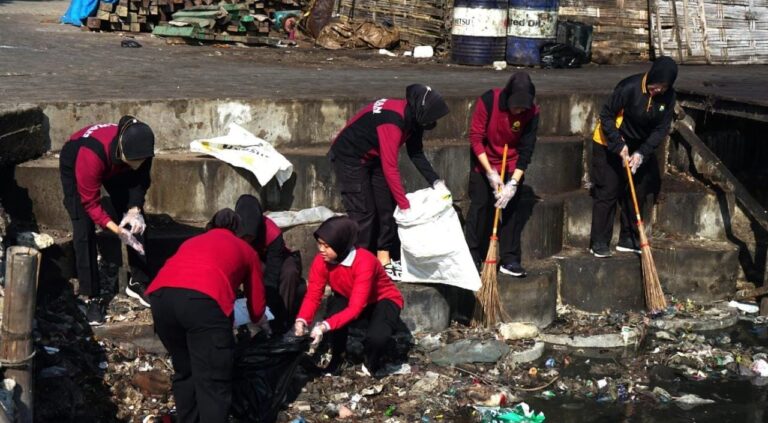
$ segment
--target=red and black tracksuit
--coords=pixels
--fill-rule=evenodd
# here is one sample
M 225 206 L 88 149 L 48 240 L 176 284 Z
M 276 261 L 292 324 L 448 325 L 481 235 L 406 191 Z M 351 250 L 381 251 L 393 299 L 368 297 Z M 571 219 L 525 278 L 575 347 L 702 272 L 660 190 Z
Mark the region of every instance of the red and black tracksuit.
M 403 99 L 381 99 L 366 106 L 347 122 L 332 144 L 329 154 L 336 176 L 336 183 L 341 193 L 343 203 L 347 213 L 359 226 L 358 245 L 371 251 L 390 250 L 395 244 L 397 227 L 392 214 L 396 205 L 403 209 L 410 208 L 402 183 L 398 166 L 398 151 L 404 143 L 409 157 L 430 186 L 439 179 L 423 151 L 423 129 L 410 123 L 407 101 Z
M 234 359 L 233 313 L 236 291 L 243 284 L 251 321 L 258 322 L 265 312 L 265 297 L 260 260 L 253 248 L 227 229 L 213 229 L 184 242 L 177 251 L 165 264 L 146 291 L 150 300 L 156 332 L 171 356 L 175 372 L 173 379 L 173 390 L 180 422 L 227 422 L 232 394 L 232 374 Z
M 466 231 L 467 244 L 476 263 L 482 262 L 486 255 L 492 230 L 494 207 L 496 200 L 485 173 L 477 157 L 485 152 L 492 167 L 501 173 L 504 146 L 508 145 L 505 179 L 508 181 L 515 169 L 526 170 L 531 160 L 535 145 L 539 120 L 539 107 L 535 106 L 520 114 L 514 115 L 509 112 L 506 90 L 496 87 L 484 93 L 476 102 L 470 126 L 470 137 L 472 170 L 470 174 L 469 187 L 470 205 L 467 216 Z M 502 211 L 499 234 L 500 259 L 502 264 L 521 263 L 521 241 L 522 223 L 516 220 L 515 213 L 520 195 L 518 193 Z
M 264 265 L 263 280 L 266 291 L 266 301 L 275 318 L 271 323 L 274 332 L 284 331 L 295 319 L 298 312 L 298 308 L 306 292 L 306 285 L 301 275 L 302 271 L 300 251 L 292 251 L 286 246 L 281 229 L 267 216 L 263 217 L 264 237 L 262 241 L 252 245 L 258 253 L 261 260 Z
M 609 246 L 612 236 L 617 203 L 622 202 L 620 240 L 637 240 L 634 208 L 629 190 L 626 171 L 619 153 L 627 145 L 630 157 L 635 151 L 643 155 L 643 163 L 633 176 L 639 206 L 642 212 L 649 196 L 656 196 L 661 188 L 660 171 L 654 151 L 666 137 L 672 122 L 676 96 L 672 86 L 662 95 L 652 97 L 647 88 L 647 74 L 637 74 L 622 80 L 616 87 L 610 99 L 603 107 L 599 116 L 599 123 L 593 134 L 592 162 L 593 208 L 590 246 Z
M 322 300 L 326 285 L 330 285 L 333 294 L 326 308 L 325 319 L 331 330 L 333 356 L 338 357 L 346 348 L 348 331 L 347 326 L 359 319 L 367 322 L 365 341 L 366 355 L 366 363 L 370 371 L 375 372 L 381 357 L 399 324 L 399 315 L 404 303 L 403 298 L 396 286 L 387 275 L 376 256 L 364 249 L 358 248 L 349 253 L 354 257 L 337 264 L 326 263 L 320 253 L 315 257 L 310 269 L 306 296 L 299 311 L 297 319 L 311 324 Z
M 110 220 L 119 222 L 122 215 L 129 209 L 135 207 L 143 208 L 146 193 L 150 185 L 151 158 L 146 160 L 138 169 L 134 170 L 122 163 L 115 163 L 117 143 L 118 125 L 109 123 L 92 125 L 75 132 L 64 145 L 60 154 L 60 174 L 64 196 L 64 205 L 71 219 L 73 228 L 73 241 L 80 294 L 92 297 L 100 295 L 100 290 L 95 231 L 95 225 L 105 228 Z M 146 259 L 129 248 L 129 261 L 132 266 L 132 280 L 146 285 L 149 280 L 146 270 Z M 103 206 L 100 190 L 103 185 L 109 195 L 110 215 Z M 136 237 L 143 243 L 141 236 Z

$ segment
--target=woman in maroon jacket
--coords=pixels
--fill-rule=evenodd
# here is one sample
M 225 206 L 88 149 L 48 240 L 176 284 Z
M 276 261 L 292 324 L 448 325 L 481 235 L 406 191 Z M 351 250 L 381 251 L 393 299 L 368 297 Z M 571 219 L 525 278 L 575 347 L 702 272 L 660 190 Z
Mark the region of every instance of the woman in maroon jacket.
M 302 271 L 301 257 L 298 251 L 291 251 L 286 245 L 281 230 L 273 220 L 263 214 L 260 202 L 255 196 L 245 194 L 239 197 L 236 203 L 235 210 L 241 221 L 238 235 L 252 246 L 258 254 L 263 265 L 263 280 L 266 292 L 266 298 L 267 304 L 275 318 L 270 323 L 273 333 L 284 333 L 295 318 L 300 304 L 306 291 L 306 284 L 301 275 Z
M 329 372 L 335 371 L 342 362 L 347 340 L 347 325 L 358 319 L 366 319 L 368 323 L 365 339 L 366 358 L 364 368 L 373 375 L 380 366 L 382 354 L 398 325 L 400 312 L 403 306 L 403 297 L 374 255 L 365 249 L 355 247 L 358 230 L 357 224 L 347 216 L 332 217 L 324 222 L 314 234 L 318 244 L 319 253 L 315 258 L 310 269 L 307 292 L 294 326 L 295 336 L 304 336 L 321 302 L 326 285 L 330 285 L 333 295 L 328 302 L 325 319 L 315 325 L 310 334 L 314 345 L 319 344 L 324 334 L 332 330 L 332 360 L 328 367 Z
M 512 75 L 504 88 L 495 88 L 486 92 L 477 100 L 471 122 L 470 135 L 472 166 L 469 181 L 470 206 L 467 214 L 466 235 L 468 245 L 474 260 L 479 265 L 485 257 L 489 245 L 494 209 L 503 208 L 499 235 L 500 259 L 500 272 L 523 278 L 527 274 L 521 264 L 521 246 L 520 239 L 522 227 L 515 218 L 516 194 L 532 156 L 536 139 L 539 119 L 539 108 L 534 103 L 535 88 L 526 72 L 517 72 Z M 509 179 L 506 183 L 500 179 L 504 145 L 508 146 L 506 173 Z
M 410 207 L 401 180 L 398 164 L 398 153 L 401 146 L 405 143 L 409 158 L 431 187 L 444 186 L 424 154 L 422 140 L 424 131 L 434 129 L 437 120 L 448 114 L 448 107 L 441 95 L 429 87 L 419 84 L 407 86 L 405 99 L 380 99 L 368 105 L 350 119 L 334 140 L 328 155 L 335 172 L 337 185 L 347 214 L 358 224 L 360 231 L 358 240 L 360 247 L 376 252 L 377 257 L 392 280 L 400 280 L 399 263 L 391 262 L 390 251 L 396 244 L 397 230 L 393 215 L 396 205 L 406 212 Z
M 151 303 L 155 330 L 171 357 L 174 368 L 173 391 L 180 422 L 227 422 L 231 402 L 234 355 L 233 312 L 236 289 L 243 284 L 251 321 L 264 325 L 265 297 L 259 258 L 252 248 L 235 234 L 239 224 L 239 216 L 230 209 L 223 209 L 215 214 L 205 233 L 189 239 L 182 244 L 176 254 L 167 261 L 146 291 Z
M 95 225 L 109 230 L 118 236 L 122 242 L 130 246 L 129 253 L 132 277 L 126 292 L 130 296 L 136 298 L 145 306 L 149 306 L 144 297 L 144 289 L 149 281 L 141 238 L 146 227 L 142 213 L 146 192 L 150 185 L 150 173 L 154 151 L 154 135 L 150 127 L 131 116 L 123 116 L 117 124 L 109 123 L 90 125 L 74 133 L 62 148 L 59 167 L 64 197 L 64 205 L 71 219 L 73 230 L 73 242 L 79 286 L 79 293 L 86 304 L 86 317 L 90 325 L 98 325 L 104 322 L 103 308 L 100 299 L 100 292 Z M 117 216 L 110 216 L 102 206 L 101 191 L 103 185 Z M 114 221 L 122 215 L 119 225 Z

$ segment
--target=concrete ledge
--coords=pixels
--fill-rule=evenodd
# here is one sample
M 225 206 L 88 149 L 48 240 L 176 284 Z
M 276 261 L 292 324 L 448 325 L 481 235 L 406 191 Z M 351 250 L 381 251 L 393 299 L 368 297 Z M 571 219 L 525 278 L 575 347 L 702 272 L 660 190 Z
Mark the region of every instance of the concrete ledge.
M 439 332 L 447 328 L 450 322 L 450 310 L 448 302 L 442 295 L 439 290 L 432 286 L 422 284 L 406 283 L 400 283 L 397 285 L 404 299 L 404 307 L 401 313 L 401 318 L 411 332 Z
M 681 299 L 689 299 L 701 303 L 709 303 L 727 298 L 736 292 L 736 281 L 739 270 L 739 256 L 738 247 L 728 243 L 711 241 L 676 241 L 653 239 L 651 243 L 653 256 L 664 292 Z
M 499 273 L 498 278 L 498 287 L 501 303 L 503 308 L 513 322 L 531 322 L 541 329 L 551 324 L 556 316 L 557 296 L 557 269 L 555 264 L 550 262 L 539 262 L 527 268 L 528 276 L 524 278 L 517 278 Z
M 729 193 L 724 193 L 721 201 L 714 193 L 698 183 L 676 178 L 666 178 L 663 183 L 663 191 L 657 207 L 656 220 L 657 228 L 663 232 L 683 235 L 689 238 L 696 238 L 721 241 L 726 241 L 724 217 L 729 218 L 733 215 L 733 211 L 726 197 Z
M 149 353 L 158 354 L 166 354 L 167 352 L 159 338 L 155 335 L 153 324 L 149 323 L 114 323 L 93 327 L 93 332 L 96 337 L 109 340 L 115 343 L 129 343 Z
M 590 312 L 601 312 L 607 309 L 617 312 L 624 312 L 630 310 L 642 310 L 644 306 L 644 299 L 640 260 L 637 256 L 628 254 L 619 254 L 609 258 L 595 258 L 585 250 L 570 249 L 560 254 L 557 261 L 560 269 L 560 293 L 563 303 L 571 305 L 579 309 Z
M 507 362 L 513 364 L 522 364 L 534 361 L 538 359 L 543 355 L 545 347 L 545 343 L 538 341 L 529 349 L 522 351 L 510 351 L 504 359 Z
M 649 326 L 661 330 L 672 330 L 701 331 L 708 331 L 725 329 L 733 326 L 737 324 L 739 320 L 739 314 L 737 309 L 728 307 L 724 302 L 713 307 L 696 318 L 665 317 L 651 320 Z
M 31 105 L 6 106 L 0 106 L 0 167 L 10 166 L 40 157 L 49 149 L 48 139 L 45 133 L 46 119 L 41 108 Z
M 620 333 L 615 333 L 587 336 L 577 336 L 541 333 L 539 338 L 545 343 L 555 345 L 559 345 L 576 348 L 623 348 L 627 346 L 634 345 L 638 340 L 638 333 L 632 328 L 627 336 L 627 342 L 625 342 L 625 337 Z

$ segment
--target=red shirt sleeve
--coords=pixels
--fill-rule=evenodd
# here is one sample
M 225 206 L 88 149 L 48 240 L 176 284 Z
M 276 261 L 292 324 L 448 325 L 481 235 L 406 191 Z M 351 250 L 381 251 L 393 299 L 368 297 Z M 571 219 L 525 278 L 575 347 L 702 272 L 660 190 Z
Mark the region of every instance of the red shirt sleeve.
M 402 209 L 406 209 L 410 208 L 410 204 L 405 195 L 405 191 L 403 187 L 398 166 L 398 155 L 401 139 L 402 141 L 402 132 L 400 128 L 393 124 L 383 124 L 376 127 L 379 140 L 380 155 L 384 177 L 397 204 Z
M 488 113 L 482 98 L 478 98 L 472 117 L 469 136 L 472 152 L 477 156 L 486 153 L 484 143 L 486 137 L 487 131 L 486 123 L 488 122 Z
M 80 196 L 83 207 L 91 219 L 98 225 L 103 228 L 112 220 L 102 207 L 100 203 L 101 196 L 100 192 L 102 184 L 102 178 L 105 171 L 105 166 L 99 157 L 92 151 L 86 148 L 81 148 L 78 153 L 76 160 L 75 169 L 77 189 Z
M 358 317 L 363 311 L 367 305 L 370 294 L 374 283 L 375 269 L 374 264 L 378 264 L 378 261 L 366 262 L 359 261 L 357 266 L 354 265 L 350 270 L 354 272 L 353 277 L 353 285 L 348 304 L 346 308 L 326 320 L 331 330 L 334 330 L 343 327 Z
M 244 248 L 248 248 L 247 251 L 250 263 L 249 268 L 250 275 L 248 281 L 245 285 L 245 294 L 248 299 L 247 303 L 249 308 L 249 312 L 252 322 L 256 323 L 261 319 L 265 312 L 266 304 L 264 286 L 262 280 L 262 271 L 260 261 L 257 254 L 246 244 Z
M 313 261 L 309 273 L 307 291 L 297 316 L 297 320 L 304 320 L 308 326 L 312 323 L 315 314 L 320 305 L 328 279 L 328 272 L 325 263 L 319 253 Z

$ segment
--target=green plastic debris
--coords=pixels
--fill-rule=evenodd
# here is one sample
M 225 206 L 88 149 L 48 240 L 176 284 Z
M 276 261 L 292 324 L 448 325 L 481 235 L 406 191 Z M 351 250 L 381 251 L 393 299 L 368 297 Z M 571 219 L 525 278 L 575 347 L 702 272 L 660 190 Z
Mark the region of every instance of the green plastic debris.
M 392 417 L 396 409 L 396 406 L 394 405 L 390 405 L 386 410 L 384 414 L 387 417 Z
M 517 423 L 543 423 L 545 420 L 545 416 L 542 412 L 536 413 L 530 409 L 529 405 L 523 402 L 518 404 L 512 408 L 489 407 L 475 406 L 475 408 L 481 415 L 481 423 L 504 423 L 508 422 Z

